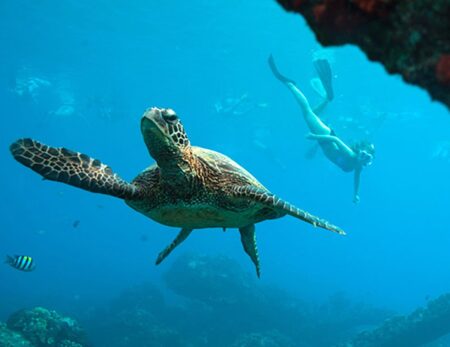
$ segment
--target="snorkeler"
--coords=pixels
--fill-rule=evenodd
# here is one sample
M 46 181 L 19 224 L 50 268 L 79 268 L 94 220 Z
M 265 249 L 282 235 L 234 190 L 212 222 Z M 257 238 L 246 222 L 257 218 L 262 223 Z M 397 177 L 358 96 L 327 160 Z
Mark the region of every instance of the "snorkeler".
M 374 145 L 365 141 L 362 141 L 353 146 L 349 146 L 338 137 L 333 130 L 320 119 L 311 107 L 307 99 L 296 85 L 294 81 L 282 75 L 278 70 L 272 56 L 270 56 L 268 62 L 274 76 L 286 86 L 294 96 L 301 108 L 305 120 L 310 132 L 307 136 L 308 139 L 317 141 L 326 157 L 345 172 L 350 172 L 354 171 L 354 189 L 353 202 L 358 203 L 360 199 L 359 197 L 360 175 L 363 168 L 372 164 L 375 150 Z M 331 84 L 331 70 L 326 68 L 324 63 L 322 62 L 320 67 L 315 65 L 327 94 L 327 101 L 331 100 L 333 96 Z

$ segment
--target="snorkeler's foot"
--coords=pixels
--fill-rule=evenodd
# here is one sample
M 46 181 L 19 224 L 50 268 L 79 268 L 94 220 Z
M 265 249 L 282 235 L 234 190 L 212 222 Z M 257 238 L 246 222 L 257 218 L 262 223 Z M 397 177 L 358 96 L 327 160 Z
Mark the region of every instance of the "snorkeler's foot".
M 332 74 L 330 65 L 327 59 L 318 59 L 313 62 L 318 75 L 327 94 L 327 99 L 331 101 L 334 97 L 334 94 L 332 84 Z
M 270 55 L 268 59 L 268 63 L 271 70 L 275 77 L 280 81 L 285 84 L 290 83 L 295 85 L 295 81 L 292 80 L 286 77 L 280 73 L 275 63 L 274 59 L 272 55 Z

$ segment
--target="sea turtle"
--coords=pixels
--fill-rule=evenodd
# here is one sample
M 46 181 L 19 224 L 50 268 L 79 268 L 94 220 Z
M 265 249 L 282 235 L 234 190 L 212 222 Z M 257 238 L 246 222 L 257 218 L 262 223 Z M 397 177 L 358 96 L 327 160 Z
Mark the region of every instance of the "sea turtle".
M 150 154 L 157 162 L 143 171 L 130 183 L 123 180 L 106 165 L 86 155 L 63 148 L 53 148 L 32 139 L 21 139 L 13 143 L 9 149 L 16 160 L 40 174 L 46 179 L 63 182 L 93 192 L 110 195 L 123 199 L 130 207 L 161 224 L 182 228 L 172 243 L 161 252 L 156 261 L 157 265 L 190 235 L 193 229 L 210 228 L 238 228 L 244 249 L 255 265 L 258 278 L 260 274 L 260 265 L 255 236 L 255 223 L 290 215 L 319 227 L 343 234 L 341 229 L 292 205 L 274 195 L 246 170 L 228 157 L 212 150 L 191 146 L 181 121 L 174 111 L 170 109 L 151 108 L 146 110 L 141 120 L 141 132 Z

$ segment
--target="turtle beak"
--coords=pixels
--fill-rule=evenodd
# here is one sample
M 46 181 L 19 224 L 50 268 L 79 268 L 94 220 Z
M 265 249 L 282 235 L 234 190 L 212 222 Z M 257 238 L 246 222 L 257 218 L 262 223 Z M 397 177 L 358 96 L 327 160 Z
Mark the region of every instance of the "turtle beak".
M 143 119 L 153 120 L 157 118 L 161 118 L 162 117 L 161 115 L 162 109 L 160 109 L 156 107 L 153 107 L 148 109 L 144 112 Z
M 146 110 L 143 115 L 141 121 L 141 128 L 143 131 L 156 129 L 155 128 L 155 127 L 164 128 L 165 123 L 162 116 L 162 109 L 156 108 L 157 107 L 153 107 L 151 108 Z

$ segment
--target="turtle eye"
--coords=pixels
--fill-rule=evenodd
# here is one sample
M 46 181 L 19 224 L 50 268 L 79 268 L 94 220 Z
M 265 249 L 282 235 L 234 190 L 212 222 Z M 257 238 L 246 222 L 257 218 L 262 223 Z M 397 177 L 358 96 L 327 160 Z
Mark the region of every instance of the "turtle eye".
M 176 121 L 177 119 L 178 121 L 178 118 L 176 114 L 172 113 L 163 112 L 162 114 L 162 118 L 163 117 L 165 121 L 171 122 L 171 123 Z

